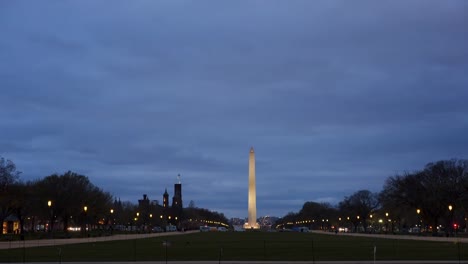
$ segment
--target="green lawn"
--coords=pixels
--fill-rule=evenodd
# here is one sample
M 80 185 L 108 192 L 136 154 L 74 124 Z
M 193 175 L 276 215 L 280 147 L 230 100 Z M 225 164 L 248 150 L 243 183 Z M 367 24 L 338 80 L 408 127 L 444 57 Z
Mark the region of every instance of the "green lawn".
M 137 261 L 168 260 L 228 260 L 300 260 L 308 261 L 343 260 L 373 260 L 374 245 L 377 249 L 377 260 L 458 260 L 459 256 L 463 260 L 468 260 L 468 244 L 463 244 L 436 242 L 403 240 L 397 240 L 314 234 L 309 233 L 243 232 L 238 233 L 228 232 L 214 232 L 212 233 L 198 233 L 176 236 L 151 238 L 146 239 L 77 244 L 52 247 L 47 247 L 0 250 L 0 262 L 45 261 L 105 261 Z M 167 248 L 163 243 L 167 239 L 168 243 Z

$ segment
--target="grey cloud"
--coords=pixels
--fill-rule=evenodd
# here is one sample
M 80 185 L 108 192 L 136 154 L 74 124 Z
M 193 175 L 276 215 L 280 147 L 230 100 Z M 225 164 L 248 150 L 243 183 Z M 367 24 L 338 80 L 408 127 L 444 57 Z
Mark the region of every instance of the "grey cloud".
M 379 3 L 372 1 L 327 1 L 281 2 L 262 1 L 233 3 L 213 1 L 130 2 L 126 1 L 80 2 L 49 1 L 36 3 L 18 1 L 0 4 L 0 29 L 5 35 L 0 40 L 1 135 L 0 154 L 24 167 L 24 178 L 33 178 L 71 169 L 87 174 L 95 182 L 115 195 L 135 200 L 145 193 L 158 197 L 165 187 L 171 188 L 177 173 L 184 174 L 184 198 L 195 201 L 197 205 L 229 212 L 230 216 L 239 216 L 246 204 L 247 151 L 252 144 L 257 149 L 259 212 L 280 214 L 299 209 L 304 200 L 338 201 L 355 190 L 367 188 L 377 192 L 387 177 L 399 171 L 418 169 L 433 160 L 466 156 L 467 99 L 468 40 L 465 23 L 468 6 L 465 1 L 398 1 Z M 138 183 L 128 184 L 132 179 L 138 179 Z

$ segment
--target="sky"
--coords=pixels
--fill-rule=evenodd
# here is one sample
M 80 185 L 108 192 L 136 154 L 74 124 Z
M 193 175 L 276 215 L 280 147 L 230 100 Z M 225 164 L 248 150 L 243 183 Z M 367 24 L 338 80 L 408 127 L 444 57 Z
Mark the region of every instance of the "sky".
M 386 179 L 399 173 L 421 169 L 429 162 L 453 158 L 468 159 L 468 1 L 413 0 L 381 1 L 287 0 L 253 1 L 144 1 L 79 1 L 46 0 L 42 1 L 0 1 L 0 156 L 15 162 L 24 181 L 38 179 L 54 173 L 61 174 L 69 170 L 88 176 L 92 183 L 122 200 L 136 202 L 146 193 L 151 200 L 161 200 L 165 189 L 173 196 L 173 185 L 181 173 L 185 206 L 193 199 L 196 206 L 224 213 L 228 217 L 247 217 L 248 161 L 250 147 L 254 146 L 256 157 L 257 215 L 282 216 L 291 211 L 298 212 L 306 201 L 337 203 L 358 190 L 380 191 Z

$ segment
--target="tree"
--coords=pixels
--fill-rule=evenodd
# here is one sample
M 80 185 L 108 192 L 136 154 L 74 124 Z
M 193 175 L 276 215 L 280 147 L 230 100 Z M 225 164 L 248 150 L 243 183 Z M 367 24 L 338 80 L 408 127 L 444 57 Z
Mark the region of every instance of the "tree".
M 419 209 L 423 218 L 426 218 L 433 226 L 433 233 L 437 233 L 437 227 L 442 217 L 448 220 L 450 212 L 447 206 L 451 205 L 455 208 L 467 208 L 464 198 L 468 196 L 468 162 L 465 160 L 457 160 L 444 160 L 427 164 L 424 169 L 413 173 L 406 173 L 402 175 L 398 175 L 388 178 L 380 196 L 383 203 L 388 206 L 395 207 L 400 207 L 404 206 L 414 210 Z
M 5 160 L 2 156 L 0 159 L 0 190 L 4 190 L 10 185 L 17 181 L 21 172 L 17 171 L 16 169 L 16 165 L 10 160 Z
M 24 233 L 24 225 L 26 217 L 30 216 L 34 216 L 34 213 L 36 213 L 37 199 L 35 199 L 35 193 L 33 184 L 30 182 L 22 183 L 24 182 L 18 182 L 11 185 L 9 189 L 13 195 L 13 198 L 11 202 L 12 212 L 19 219 L 20 227 L 19 225 L 20 233 Z
M 96 220 L 107 216 L 111 207 L 112 199 L 111 195 L 92 184 L 86 176 L 69 171 L 62 175 L 53 174 L 42 179 L 36 182 L 36 186 L 38 190 L 38 195 L 42 201 L 40 206 L 45 211 L 50 211 L 50 216 L 51 224 L 60 219 L 63 223 L 63 228 L 66 233 L 70 218 L 75 219 L 82 219 L 82 224 L 85 222 L 84 218 L 93 220 L 90 224 L 98 222 Z M 51 205 L 48 209 L 48 201 L 51 201 Z M 86 205 L 87 211 L 83 210 Z
M 195 203 L 193 200 L 190 200 L 188 207 L 189 208 L 196 208 Z
M 17 171 L 16 166 L 11 160 L 5 160 L 2 156 L 0 159 L 0 223 L 3 223 L 4 219 L 8 216 L 13 213 L 14 207 L 13 209 L 13 205 L 15 198 L 15 193 L 11 190 L 11 186 L 16 183 L 18 179 L 21 172 Z
M 328 203 L 319 203 L 311 201 L 307 201 L 309 202 L 305 202 L 302 208 L 299 212 L 297 217 L 299 221 L 310 220 L 314 221 L 308 224 L 310 228 L 314 229 L 318 228 L 318 224 L 323 229 L 327 229 L 331 224 L 332 220 L 336 219 L 337 210 Z M 324 223 L 326 226 L 324 227 Z
M 356 192 L 352 195 L 344 199 L 339 205 L 340 210 L 345 213 L 349 215 L 351 220 L 355 226 L 355 231 L 357 231 L 357 225 L 362 221 L 365 233 L 367 230 L 367 220 L 373 210 L 375 210 L 379 205 L 378 194 L 371 192 L 367 190 L 361 190 Z

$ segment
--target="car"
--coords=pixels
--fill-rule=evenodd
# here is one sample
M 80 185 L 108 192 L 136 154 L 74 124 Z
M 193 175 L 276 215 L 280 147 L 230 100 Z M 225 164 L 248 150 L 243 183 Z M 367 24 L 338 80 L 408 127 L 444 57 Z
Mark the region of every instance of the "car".
M 216 229 L 220 232 L 227 232 L 228 230 L 224 227 L 219 227 Z
M 166 232 L 173 232 L 177 231 L 177 227 L 173 225 L 167 225 L 166 228 Z
M 156 226 L 152 228 L 152 232 L 159 233 L 159 232 L 163 232 L 162 228 L 158 226 Z
M 210 227 L 208 226 L 200 226 L 200 231 L 203 232 L 209 232 L 210 231 Z

